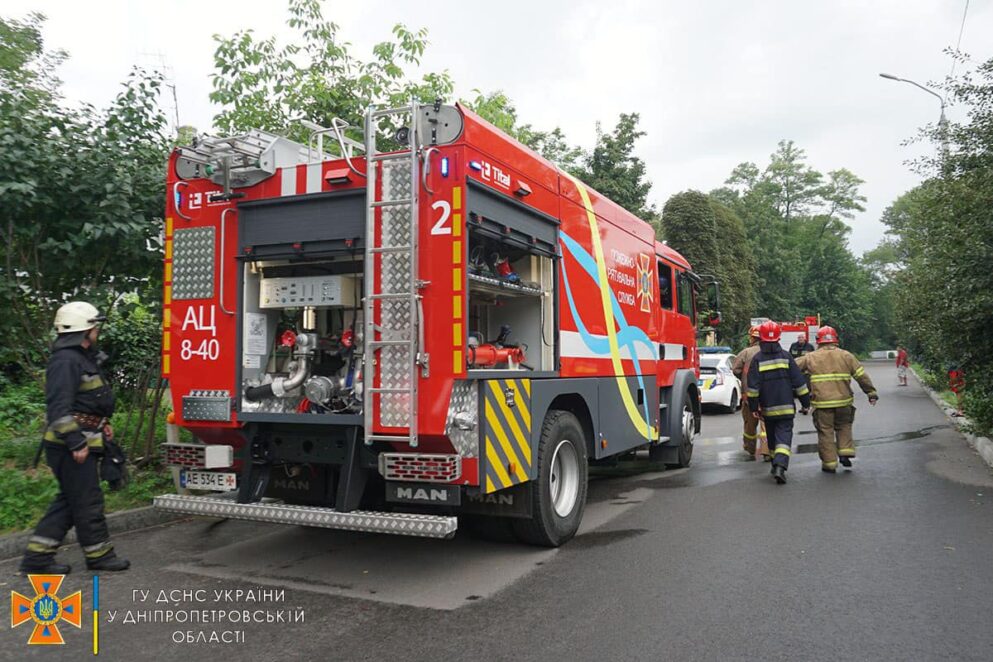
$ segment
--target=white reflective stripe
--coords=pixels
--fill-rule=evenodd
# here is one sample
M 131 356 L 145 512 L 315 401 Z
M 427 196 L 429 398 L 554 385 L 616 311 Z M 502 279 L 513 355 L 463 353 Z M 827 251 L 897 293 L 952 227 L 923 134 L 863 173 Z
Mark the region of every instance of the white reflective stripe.
M 88 546 L 82 546 L 82 550 L 85 552 L 92 552 L 101 550 L 110 546 L 110 540 Z
M 35 542 L 50 547 L 56 547 L 60 546 L 61 542 L 57 540 L 42 536 L 37 535 L 33 535 L 29 538 L 29 542 Z
M 583 341 L 582 337 L 578 332 L 560 331 L 560 357 L 565 358 L 578 358 L 605 359 L 609 360 L 610 356 L 596 353 L 589 349 Z M 658 356 L 655 352 L 655 344 L 634 343 L 635 353 L 639 361 L 658 361 Z M 632 355 L 629 346 L 620 346 L 619 351 L 621 359 L 632 360 Z M 607 336 L 592 336 L 606 341 Z
M 281 196 L 289 196 L 296 195 L 297 170 L 297 166 L 288 166 L 280 169 L 281 177 Z
M 319 193 L 322 189 L 321 181 L 323 169 L 323 163 L 315 163 L 307 165 L 306 182 L 306 193 Z

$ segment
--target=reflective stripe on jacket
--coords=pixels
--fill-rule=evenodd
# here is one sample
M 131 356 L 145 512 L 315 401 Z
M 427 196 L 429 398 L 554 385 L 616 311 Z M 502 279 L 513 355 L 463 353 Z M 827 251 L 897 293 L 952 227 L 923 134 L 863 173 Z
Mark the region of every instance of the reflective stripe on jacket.
M 851 406 L 854 401 L 850 380 L 855 379 L 863 391 L 870 397 L 877 395 L 875 389 L 864 368 L 855 356 L 833 344 L 820 345 L 816 351 L 797 360 L 800 369 L 810 376 L 811 400 L 814 408 L 823 409 Z
M 799 398 L 803 408 L 810 407 L 810 393 L 804 377 L 793 358 L 776 343 L 761 343 L 761 349 L 753 358 L 748 370 L 749 380 L 747 392 L 750 410 L 754 412 L 760 411 L 764 418 L 794 416 L 796 412 L 794 399 Z

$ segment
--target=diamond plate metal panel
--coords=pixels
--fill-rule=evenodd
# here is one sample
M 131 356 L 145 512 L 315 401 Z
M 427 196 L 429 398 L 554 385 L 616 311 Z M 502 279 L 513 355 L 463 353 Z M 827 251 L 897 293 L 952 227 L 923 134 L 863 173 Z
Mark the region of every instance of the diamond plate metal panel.
M 213 227 L 175 229 L 173 243 L 173 274 L 172 295 L 174 300 L 200 299 L 214 297 L 215 247 L 215 231 Z
M 229 421 L 231 417 L 231 397 L 229 392 L 225 391 L 212 390 L 208 391 L 194 390 L 182 398 L 182 416 L 184 420 L 193 421 Z
M 406 160 L 384 161 L 383 174 L 383 184 L 384 200 L 410 200 L 412 196 L 411 179 L 411 164 Z
M 415 359 L 411 348 L 400 346 L 389 346 L 380 351 L 380 386 L 389 389 L 412 389 L 412 372 Z M 414 294 L 412 253 L 390 253 L 381 255 L 380 269 L 381 281 L 380 292 L 384 294 Z M 383 300 L 379 306 L 383 340 L 405 340 L 414 343 L 414 313 L 410 300 Z M 412 204 L 383 208 L 381 220 L 382 246 L 403 246 L 412 244 Z M 406 161 L 384 162 L 383 171 L 383 183 L 384 201 L 410 201 L 412 196 L 410 164 Z M 380 397 L 379 419 L 381 425 L 402 428 L 410 425 L 413 403 L 410 395 L 402 393 L 382 393 Z
M 366 532 L 436 538 L 451 538 L 455 533 L 458 525 L 456 517 L 401 513 L 386 513 L 371 511 L 355 511 L 343 513 L 327 508 L 269 503 L 239 504 L 223 498 L 180 495 L 163 495 L 154 498 L 153 504 L 157 509 L 184 514 L 226 518 Z
M 453 386 L 446 421 L 445 432 L 461 457 L 477 457 L 479 448 L 478 405 L 478 382 L 456 381 Z M 463 429 L 455 424 L 455 415 L 464 412 L 470 417 L 472 425 L 471 429 Z

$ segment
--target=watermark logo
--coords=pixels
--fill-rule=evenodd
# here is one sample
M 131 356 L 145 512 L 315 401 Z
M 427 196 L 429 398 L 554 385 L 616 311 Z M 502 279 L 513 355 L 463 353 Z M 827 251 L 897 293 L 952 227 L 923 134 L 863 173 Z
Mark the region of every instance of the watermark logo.
M 32 620 L 36 624 L 27 643 L 31 645 L 57 645 L 65 643 L 58 626 L 61 621 L 81 629 L 82 621 L 82 598 L 80 590 L 63 599 L 57 596 L 65 575 L 32 574 L 28 576 L 30 582 L 35 593 L 35 597 L 31 598 L 11 590 L 11 627 L 15 628 Z

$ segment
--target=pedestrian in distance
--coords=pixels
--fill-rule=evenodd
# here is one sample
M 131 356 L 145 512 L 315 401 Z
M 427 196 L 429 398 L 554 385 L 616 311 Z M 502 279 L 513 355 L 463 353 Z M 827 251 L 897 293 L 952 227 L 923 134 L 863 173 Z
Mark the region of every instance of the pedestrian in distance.
M 960 417 L 964 416 L 963 403 L 964 392 L 966 385 L 965 372 L 960 369 L 958 365 L 953 363 L 948 368 L 949 389 L 955 394 L 956 400 L 956 411 L 952 416 Z
M 910 364 L 908 354 L 904 347 L 901 345 L 897 347 L 896 362 L 898 381 L 898 386 L 907 386 L 907 374 Z
M 796 412 L 795 399 L 800 399 L 801 413 L 808 414 L 810 406 L 810 392 L 803 374 L 790 354 L 782 349 L 779 343 L 781 338 L 781 325 L 768 320 L 759 327 L 760 350 L 753 358 L 749 368 L 748 404 L 753 416 L 763 420 L 770 444 L 774 444 L 771 473 L 778 484 L 784 484 L 791 454 L 794 420 Z
M 758 441 L 758 451 L 763 457 L 766 462 L 772 460 L 769 452 L 765 427 L 761 421 L 753 416 L 748 405 L 741 408 L 743 420 L 743 450 L 754 460 L 756 456 L 756 446 Z M 749 333 L 749 346 L 737 354 L 732 364 L 732 372 L 741 382 L 741 391 L 747 394 L 748 388 L 748 370 L 752 360 L 759 351 L 759 326 L 751 326 Z
M 117 556 L 111 543 L 104 512 L 100 462 L 113 444 L 113 431 L 108 422 L 114 411 L 115 401 L 113 390 L 101 370 L 100 365 L 105 357 L 96 347 L 101 323 L 106 320 L 93 305 L 83 302 L 72 302 L 60 307 L 55 316 L 56 339 L 47 365 L 45 390 L 47 424 L 42 443 L 47 463 L 58 482 L 59 492 L 29 539 L 26 551 L 18 570 L 25 574 L 68 574 L 72 567 L 55 562 L 55 555 L 69 529 L 74 527 L 89 571 L 120 571 L 129 568 L 129 561 Z
M 802 333 L 795 342 L 791 344 L 789 351 L 790 354 L 795 360 L 804 355 L 815 351 L 815 348 L 809 343 L 808 334 Z
M 818 450 L 824 472 L 835 473 L 839 462 L 850 469 L 856 452 L 852 431 L 855 413 L 854 396 L 850 383 L 853 378 L 867 396 L 870 405 L 875 405 L 878 400 L 878 395 L 865 369 L 854 355 L 840 348 L 837 331 L 829 326 L 823 326 L 818 330 L 816 338 L 818 346 L 817 351 L 800 358 L 797 365 L 810 376 L 813 422 L 818 435 Z

